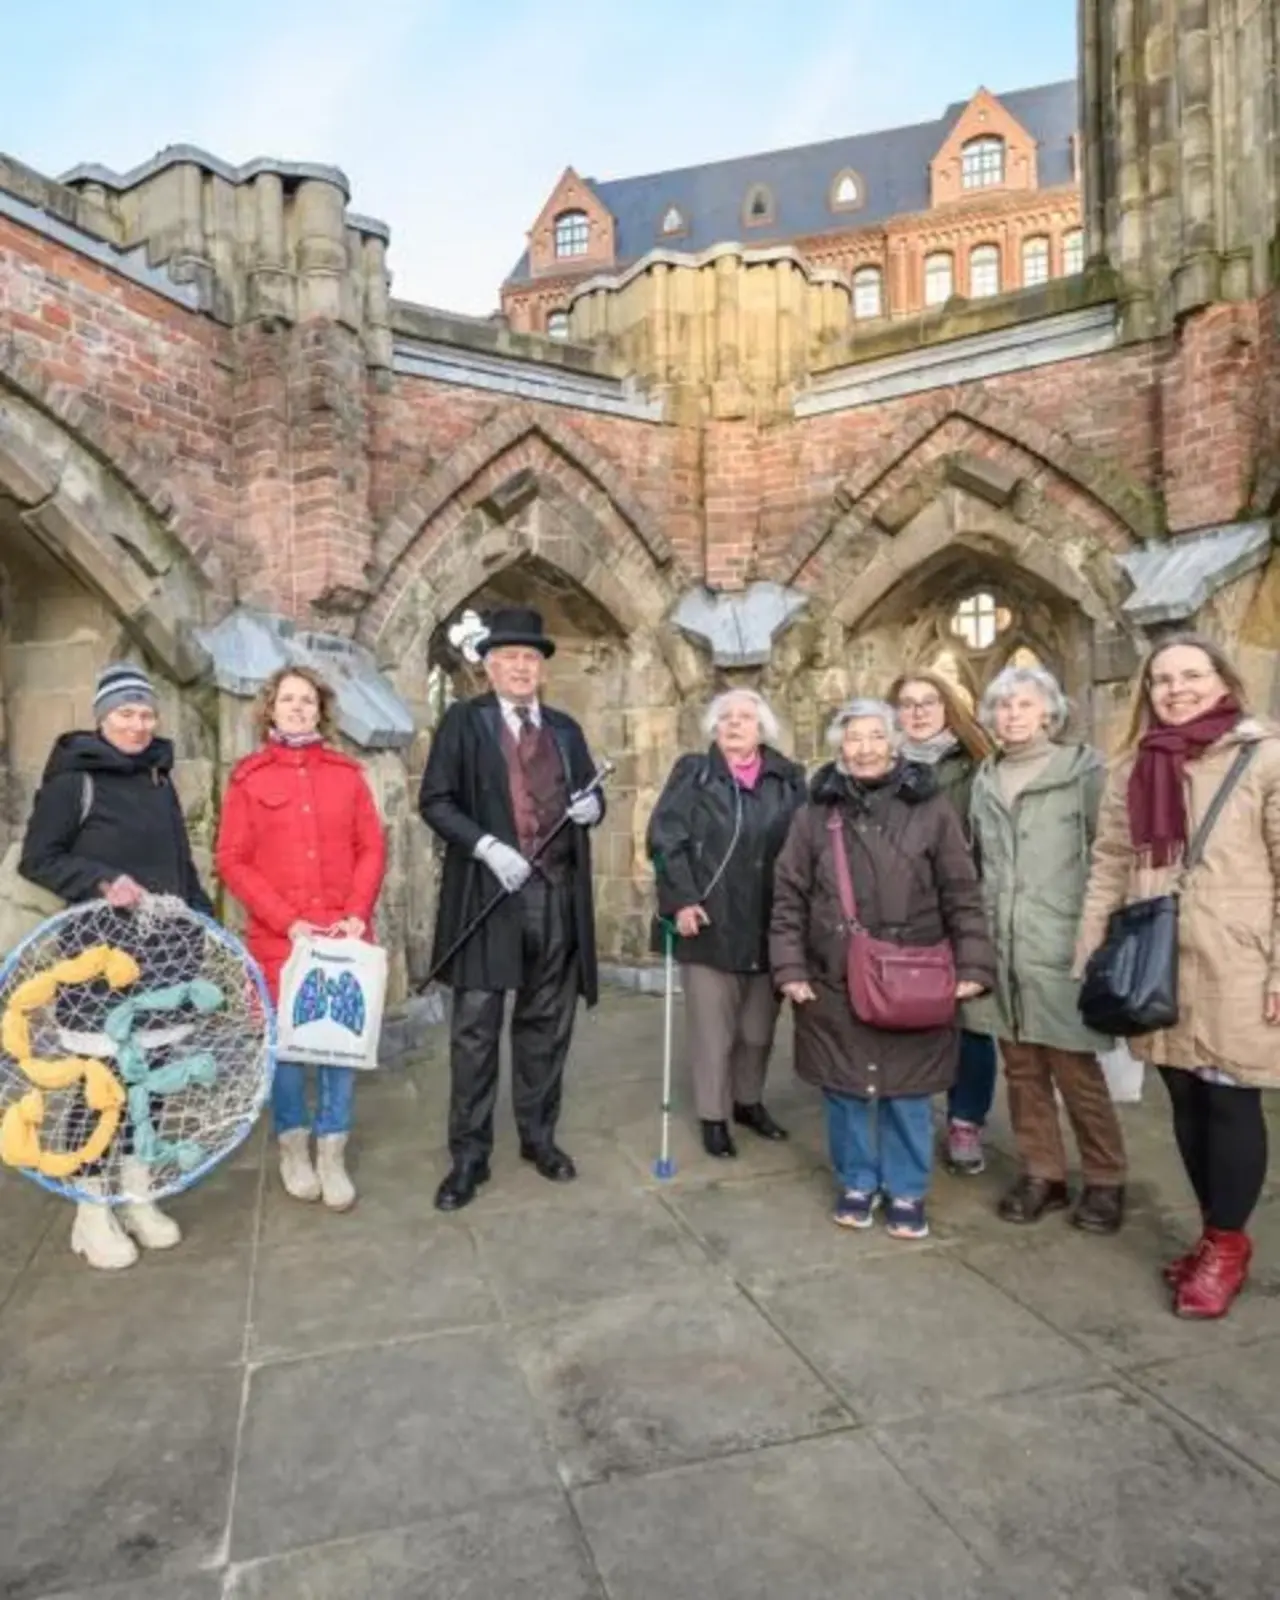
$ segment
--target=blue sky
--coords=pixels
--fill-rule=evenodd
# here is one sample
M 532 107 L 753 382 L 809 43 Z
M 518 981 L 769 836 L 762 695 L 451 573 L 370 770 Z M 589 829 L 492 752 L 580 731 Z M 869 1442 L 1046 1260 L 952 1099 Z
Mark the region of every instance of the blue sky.
M 351 179 L 354 209 L 390 223 L 395 295 L 461 311 L 487 313 L 556 177 L 571 163 L 585 176 L 611 178 L 929 119 L 982 84 L 997 92 L 1074 75 L 1076 0 L 608 0 L 220 0 L 209 6 L 170 7 L 157 0 L 33 0 L 5 20 L 0 72 L 0 149 L 54 176 L 82 160 L 126 170 L 170 143 L 196 143 L 235 163 L 260 154 L 336 163 Z

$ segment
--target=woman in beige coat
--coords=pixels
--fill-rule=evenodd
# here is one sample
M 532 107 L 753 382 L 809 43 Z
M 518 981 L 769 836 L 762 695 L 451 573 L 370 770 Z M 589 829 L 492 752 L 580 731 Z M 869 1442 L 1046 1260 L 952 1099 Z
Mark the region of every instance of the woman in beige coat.
M 1151 651 L 1140 676 L 1126 751 L 1110 776 L 1099 819 L 1077 955 L 1078 969 L 1105 938 L 1108 916 L 1123 904 L 1168 892 L 1178 885 L 1182 855 L 1244 743 L 1254 751 L 1207 839 L 1201 863 L 1189 872 L 1181 889 L 1179 928 L 1179 1016 L 1174 1028 L 1133 1040 L 1135 1054 L 1158 1066 L 1170 1094 L 1176 1141 L 1203 1215 L 1203 1233 L 1193 1250 L 1165 1269 L 1180 1317 L 1224 1316 L 1246 1278 L 1252 1248 L 1245 1230 L 1266 1178 L 1267 1142 L 1260 1090 L 1280 1084 L 1280 733 L 1249 716 L 1242 680 L 1218 645 L 1194 634 L 1166 638 Z

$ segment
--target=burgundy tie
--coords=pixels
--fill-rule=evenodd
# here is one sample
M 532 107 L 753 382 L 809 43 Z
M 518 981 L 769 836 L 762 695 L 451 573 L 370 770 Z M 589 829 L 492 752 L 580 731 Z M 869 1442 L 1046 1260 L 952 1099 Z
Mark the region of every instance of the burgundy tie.
M 519 734 L 518 743 L 522 754 L 526 753 L 532 744 L 536 732 L 533 721 L 531 709 L 528 705 L 519 705 L 516 709 L 519 726 Z

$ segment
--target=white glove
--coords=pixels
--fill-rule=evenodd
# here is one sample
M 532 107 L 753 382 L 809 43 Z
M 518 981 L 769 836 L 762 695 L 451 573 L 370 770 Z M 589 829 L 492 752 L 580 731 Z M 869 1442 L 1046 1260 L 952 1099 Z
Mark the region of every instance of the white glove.
M 567 812 L 570 821 L 581 827 L 593 827 L 601 818 L 601 805 L 599 795 L 594 791 L 578 793 L 571 797 Z
M 517 892 L 528 880 L 532 872 L 531 864 L 516 850 L 490 835 L 486 835 L 476 845 L 474 854 L 494 875 L 502 887 L 509 893 Z

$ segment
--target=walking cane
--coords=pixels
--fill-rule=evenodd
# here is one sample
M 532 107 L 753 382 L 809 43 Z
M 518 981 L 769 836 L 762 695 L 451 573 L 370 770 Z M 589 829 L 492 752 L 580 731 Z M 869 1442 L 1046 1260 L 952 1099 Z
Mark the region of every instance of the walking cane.
M 511 891 L 501 887 L 496 894 L 473 916 L 444 954 L 437 960 L 428 974 L 415 989 L 416 995 L 423 995 L 498 906 L 511 896 Z M 601 760 L 588 785 L 571 797 L 571 803 L 599 790 L 615 769 L 615 763 L 606 758 Z M 533 867 L 545 851 L 571 821 L 570 812 L 567 808 L 556 824 L 539 843 L 527 859 Z
M 663 1051 L 663 1083 L 662 1087 L 660 1153 L 653 1165 L 653 1173 L 659 1180 L 668 1180 L 675 1176 L 676 1168 L 670 1153 L 670 1134 L 672 1103 L 672 1060 L 674 965 L 673 953 L 676 934 L 673 924 L 663 917 L 661 921 L 665 951 L 664 1038 Z

